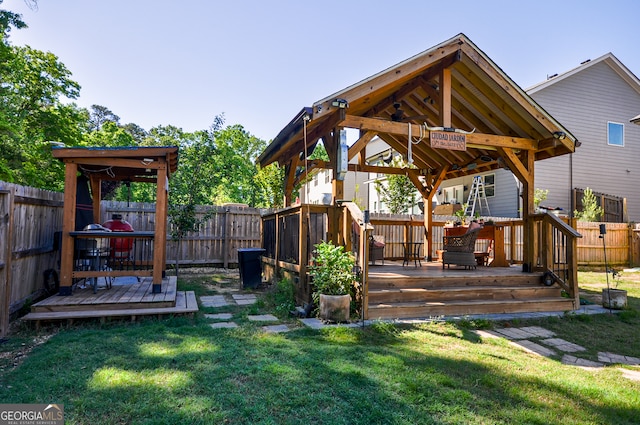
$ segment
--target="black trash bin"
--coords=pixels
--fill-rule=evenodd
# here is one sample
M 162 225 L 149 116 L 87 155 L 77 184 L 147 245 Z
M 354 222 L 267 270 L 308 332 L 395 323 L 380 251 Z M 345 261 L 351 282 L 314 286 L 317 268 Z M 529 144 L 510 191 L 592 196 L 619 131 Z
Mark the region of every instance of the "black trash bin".
M 245 248 L 243 249 L 238 249 L 238 261 L 241 279 L 243 288 L 255 288 L 259 286 L 262 280 L 262 271 L 260 258 L 264 253 L 266 249 L 256 248 Z

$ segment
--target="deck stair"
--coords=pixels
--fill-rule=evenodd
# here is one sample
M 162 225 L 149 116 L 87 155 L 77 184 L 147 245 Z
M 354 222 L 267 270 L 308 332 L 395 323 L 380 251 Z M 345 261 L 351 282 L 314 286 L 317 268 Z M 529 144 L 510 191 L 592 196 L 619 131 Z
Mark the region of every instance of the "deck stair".
M 440 316 L 529 312 L 566 311 L 574 309 L 573 300 L 562 297 L 559 285 L 546 286 L 541 283 L 541 273 L 526 273 L 506 277 L 494 276 L 474 276 L 469 272 L 468 277 L 452 276 L 369 276 L 369 319 L 420 318 Z

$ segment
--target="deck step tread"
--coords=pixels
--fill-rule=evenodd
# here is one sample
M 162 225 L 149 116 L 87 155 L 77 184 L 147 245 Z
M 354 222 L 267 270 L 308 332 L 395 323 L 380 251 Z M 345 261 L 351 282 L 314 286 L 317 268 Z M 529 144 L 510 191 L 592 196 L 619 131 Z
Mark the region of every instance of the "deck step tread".
M 48 320 L 71 319 L 96 318 L 107 317 L 137 316 L 165 314 L 184 314 L 198 312 L 198 306 L 196 297 L 194 291 L 178 291 L 176 294 L 176 304 L 172 307 L 144 308 L 134 309 L 112 309 L 69 311 L 35 312 L 29 313 L 22 318 L 25 320 Z
M 452 305 L 474 305 L 497 304 L 532 304 L 544 302 L 545 303 L 572 303 L 571 299 L 557 297 L 559 298 L 532 298 L 516 300 L 460 300 L 438 301 L 421 301 L 405 302 L 383 303 L 369 303 L 369 309 L 381 309 L 393 307 L 412 307 L 429 306 Z

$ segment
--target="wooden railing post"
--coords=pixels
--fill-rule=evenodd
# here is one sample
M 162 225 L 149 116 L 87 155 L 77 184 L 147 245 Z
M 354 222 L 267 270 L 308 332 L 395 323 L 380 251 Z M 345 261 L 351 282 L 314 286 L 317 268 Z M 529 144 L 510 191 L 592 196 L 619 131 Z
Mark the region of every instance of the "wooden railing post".
M 303 208 L 302 206 L 298 212 L 299 218 L 299 244 L 298 263 L 300 268 L 299 271 L 299 280 L 302 286 L 306 285 L 307 278 L 308 262 L 309 257 L 308 252 L 308 235 L 309 230 L 308 225 L 309 223 L 307 215 L 303 213 Z

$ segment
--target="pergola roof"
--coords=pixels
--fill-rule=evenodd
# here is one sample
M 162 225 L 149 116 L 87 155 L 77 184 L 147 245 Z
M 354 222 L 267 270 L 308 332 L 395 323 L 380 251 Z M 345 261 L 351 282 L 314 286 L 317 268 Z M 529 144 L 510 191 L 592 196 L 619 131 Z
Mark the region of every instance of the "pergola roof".
M 445 179 L 480 172 L 512 165 L 516 157 L 524 161 L 521 152 L 528 151 L 537 160 L 574 152 L 577 139 L 533 100 L 488 57 L 462 33 L 436 46 L 314 103 L 311 108 L 303 108 L 277 136 L 257 160 L 262 167 L 274 162 L 290 167 L 302 166 L 299 159 L 305 151 L 305 142 L 309 153 L 321 137 L 326 144 L 331 137 L 335 138 L 335 129 L 345 127 L 361 129 L 361 139 L 349 149 L 349 158 L 355 156 L 375 134 L 404 156 L 408 155 L 408 134 L 412 134 L 414 142 L 422 135 L 423 141 L 412 145 L 413 161 L 421 176 L 439 169 Z M 465 150 L 456 150 L 432 147 L 428 135 L 437 129 L 446 132 L 467 132 Z M 343 100 L 349 105 L 346 109 L 341 108 Z M 328 147 L 329 156 L 334 160 Z
M 71 148 L 53 147 L 52 152 L 53 156 L 65 162 L 75 162 L 82 171 L 98 177 L 102 180 L 124 180 L 150 182 L 154 183 L 160 167 L 166 167 L 167 176 L 171 176 L 177 169 L 178 163 L 178 147 L 75 147 Z

